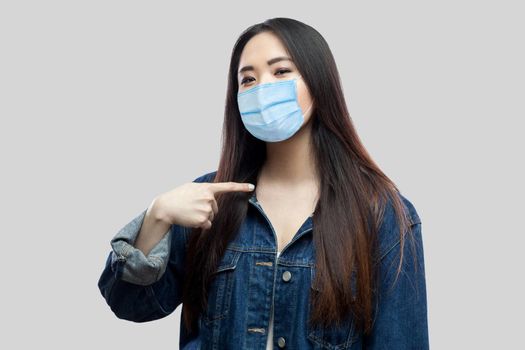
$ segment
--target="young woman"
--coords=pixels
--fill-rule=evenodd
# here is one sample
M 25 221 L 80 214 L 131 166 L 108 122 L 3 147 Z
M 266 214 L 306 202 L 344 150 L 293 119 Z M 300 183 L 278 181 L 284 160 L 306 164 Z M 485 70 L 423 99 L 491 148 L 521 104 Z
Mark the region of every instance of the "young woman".
M 294 19 L 274 18 L 247 28 L 235 43 L 230 63 L 223 131 L 223 147 L 218 169 L 200 176 L 193 181 L 158 196 L 150 206 L 118 232 L 111 242 L 112 248 L 98 284 L 104 298 L 118 317 L 137 322 L 151 321 L 168 315 L 183 303 L 180 349 L 270 349 L 274 347 L 296 349 L 428 349 L 427 308 L 421 221 L 415 208 L 373 161 L 361 142 L 347 110 L 335 61 L 325 40 L 315 29 Z

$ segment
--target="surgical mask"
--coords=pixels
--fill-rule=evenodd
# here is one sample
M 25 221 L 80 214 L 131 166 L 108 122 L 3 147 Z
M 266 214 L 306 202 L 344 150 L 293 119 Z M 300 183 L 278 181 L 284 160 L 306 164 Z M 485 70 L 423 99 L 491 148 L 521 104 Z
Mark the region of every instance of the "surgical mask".
M 238 93 L 237 97 L 238 105 L 242 120 L 245 127 L 253 136 L 261 140 L 269 142 L 276 142 L 286 140 L 295 134 L 304 123 L 304 115 L 309 111 L 313 104 L 313 100 L 307 111 L 303 114 L 298 102 L 297 82 L 300 77 L 284 81 L 272 82 L 258 85 L 246 91 Z

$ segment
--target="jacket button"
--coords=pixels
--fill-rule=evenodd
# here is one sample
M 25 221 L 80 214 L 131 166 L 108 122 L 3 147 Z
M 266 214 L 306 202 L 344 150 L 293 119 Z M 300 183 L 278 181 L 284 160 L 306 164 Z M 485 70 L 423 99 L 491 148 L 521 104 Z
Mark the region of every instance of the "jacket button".
M 285 347 L 285 343 L 286 343 L 284 338 L 283 337 L 279 337 L 278 341 L 278 345 L 280 348 L 284 348 Z
M 283 281 L 288 282 L 291 278 L 291 272 L 289 271 L 285 271 L 282 276 Z

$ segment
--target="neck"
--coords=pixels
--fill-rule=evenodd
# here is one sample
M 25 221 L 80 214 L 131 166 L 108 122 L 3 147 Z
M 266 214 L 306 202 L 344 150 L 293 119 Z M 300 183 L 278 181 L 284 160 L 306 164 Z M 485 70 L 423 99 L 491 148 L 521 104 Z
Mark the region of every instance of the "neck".
M 311 141 L 311 123 L 309 122 L 290 138 L 286 140 L 278 142 L 266 142 L 266 159 L 261 171 L 260 177 L 271 180 L 271 182 L 293 187 L 297 187 L 309 183 L 313 183 L 317 184 L 318 180 L 316 173 L 315 161 Z

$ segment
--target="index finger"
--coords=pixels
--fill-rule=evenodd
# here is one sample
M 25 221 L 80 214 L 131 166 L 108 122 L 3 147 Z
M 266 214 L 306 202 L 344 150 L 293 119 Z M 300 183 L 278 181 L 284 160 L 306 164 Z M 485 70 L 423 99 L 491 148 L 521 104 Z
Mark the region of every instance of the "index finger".
M 239 191 L 248 192 L 253 190 L 255 185 L 248 183 L 226 182 L 219 182 L 217 183 L 211 183 L 210 187 L 213 193 L 228 192 L 235 191 Z

